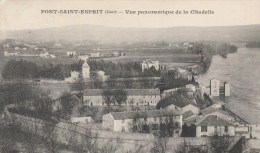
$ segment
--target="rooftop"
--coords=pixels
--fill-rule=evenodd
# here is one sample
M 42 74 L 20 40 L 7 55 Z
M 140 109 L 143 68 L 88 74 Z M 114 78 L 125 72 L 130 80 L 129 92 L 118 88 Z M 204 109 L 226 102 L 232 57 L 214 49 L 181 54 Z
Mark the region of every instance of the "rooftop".
M 177 110 L 167 110 L 164 109 L 160 110 L 155 110 L 139 111 L 134 111 L 118 112 L 112 112 L 110 113 L 114 118 L 116 120 L 131 119 L 138 118 L 153 117 L 168 116 L 176 116 L 181 115 L 181 112 Z
M 196 115 L 190 110 L 186 112 L 185 112 L 181 115 L 183 115 L 183 120 L 184 120 L 194 115 Z
M 215 112 L 219 112 L 226 115 L 230 115 L 230 114 L 222 110 L 212 107 L 208 107 L 199 111 L 204 115 L 210 114 Z
M 232 126 L 234 125 L 230 122 L 220 118 L 218 116 L 212 115 L 208 115 L 208 116 L 200 121 L 195 125 L 200 126 Z

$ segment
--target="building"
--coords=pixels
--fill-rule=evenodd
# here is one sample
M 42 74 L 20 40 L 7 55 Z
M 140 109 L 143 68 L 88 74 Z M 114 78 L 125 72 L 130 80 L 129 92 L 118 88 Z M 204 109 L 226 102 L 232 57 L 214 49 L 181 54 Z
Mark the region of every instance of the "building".
M 182 118 L 182 114 L 177 110 L 149 110 L 147 111 L 136 111 L 116 112 L 112 112 L 103 116 L 102 119 L 102 127 L 103 129 L 107 129 L 112 131 L 116 131 L 131 132 L 132 130 L 133 125 L 138 123 L 136 122 L 138 122 L 142 125 L 147 124 L 145 125 L 150 125 L 158 128 L 153 130 L 159 130 L 160 123 L 163 123 L 170 120 L 177 125 L 178 129 L 176 129 L 174 133 L 179 136 L 181 132 Z
M 160 61 L 156 60 L 147 59 L 145 60 L 141 63 L 142 71 L 143 73 L 145 69 L 151 69 L 149 68 L 153 67 L 157 70 L 159 70 L 159 62 Z
M 90 76 L 90 68 L 87 62 L 86 60 L 82 66 L 82 76 L 84 81 L 85 81 L 89 80 Z
M 160 90 L 158 89 L 124 89 L 127 93 L 127 99 L 125 103 L 125 105 L 143 105 L 150 106 L 148 105 L 155 106 L 156 106 L 159 101 L 161 100 L 160 95 Z M 100 106 L 105 105 L 105 103 L 103 97 L 103 92 L 107 89 L 85 89 L 84 91 L 83 100 L 85 104 L 86 105 L 95 106 Z M 115 89 L 110 89 L 113 90 Z
M 71 71 L 71 77 L 65 78 L 65 82 L 70 83 L 74 83 L 78 81 L 79 79 L 79 77 L 80 73 L 76 71 Z
M 199 116 L 188 118 L 190 119 L 185 120 L 185 122 L 188 126 L 195 125 L 197 128 L 198 123 L 203 120 L 209 116 L 214 116 L 218 119 L 222 119 L 220 120 L 214 121 L 215 120 L 213 117 L 212 121 L 213 120 L 212 122 L 221 123 L 220 125 L 214 125 L 222 128 L 222 130 L 223 130 L 222 120 L 224 120 L 226 122 L 231 123 L 234 128 L 234 135 L 232 131 L 232 137 L 233 135 L 238 136 L 245 136 L 246 138 L 250 138 L 250 128 L 248 123 L 232 112 L 230 110 L 230 112 L 220 109 L 218 109 L 214 107 L 208 107 L 206 108 L 201 110 L 199 114 Z M 201 134 L 202 131 L 199 132 L 199 129 L 196 130 L 196 132 L 199 137 L 203 135 L 207 136 L 211 136 L 212 135 L 212 131 L 217 131 L 212 129 L 213 123 L 212 126 L 208 128 L 210 128 L 209 133 L 206 132 L 207 134 Z M 224 133 L 225 135 L 225 130 L 224 132 L 222 131 L 219 131 L 223 134 Z M 208 122 L 211 122 L 211 119 L 209 119 L 210 121 Z M 230 129 L 233 131 L 233 128 Z M 203 132 L 205 132 L 205 129 L 204 130 Z M 205 128 L 206 128 L 207 127 L 202 127 Z
M 195 104 L 185 102 L 173 101 L 174 102 L 170 105 L 166 107 L 166 109 L 170 109 L 171 110 L 176 109 L 183 113 L 189 111 L 193 112 L 195 114 L 199 114 L 200 110 L 201 109 L 196 106 L 195 105 Z
M 208 115 L 195 124 L 196 126 L 196 137 L 212 136 L 217 135 L 223 136 L 224 135 L 235 136 L 235 125 L 232 123 L 217 116 L 213 115 Z
M 89 57 L 88 55 L 82 55 L 78 56 L 78 60 L 79 59 L 83 61 L 87 61 Z
M 67 56 L 72 57 L 76 55 L 77 55 L 76 51 L 69 51 L 65 54 L 67 54 Z
M 211 81 L 210 79 L 210 95 L 213 96 L 219 96 L 220 81 L 216 79 L 212 79 Z
M 230 96 L 230 86 L 226 81 L 224 84 L 224 95 L 226 96 Z
M 161 98 L 164 99 L 165 98 L 170 97 L 176 93 L 176 91 L 177 91 L 181 88 L 174 88 L 172 89 L 164 90 L 161 94 Z
M 196 86 L 192 84 L 189 84 L 185 85 L 185 88 L 190 90 L 188 91 L 195 92 L 196 90 Z
M 100 53 L 98 52 L 94 53 L 91 53 L 90 56 L 93 57 L 100 57 Z
M 52 112 L 54 112 L 62 109 L 62 101 L 64 97 L 61 97 L 52 101 Z M 81 103 L 82 99 L 81 101 L 81 97 L 80 99 L 76 94 L 72 94 L 68 97 L 70 102 L 76 104 L 77 104 Z
M 99 71 L 96 73 L 96 77 L 99 81 L 103 82 L 107 80 L 108 80 L 109 76 L 104 74 L 106 73 L 103 71 Z

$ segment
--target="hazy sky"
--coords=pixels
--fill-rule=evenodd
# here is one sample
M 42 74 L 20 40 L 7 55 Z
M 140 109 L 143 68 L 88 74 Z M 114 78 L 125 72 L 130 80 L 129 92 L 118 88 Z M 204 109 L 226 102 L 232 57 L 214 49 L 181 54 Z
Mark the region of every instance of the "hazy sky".
M 55 27 L 69 25 L 87 24 L 123 27 L 163 27 L 186 26 L 222 26 L 237 25 L 260 24 L 260 0 L 252 0 L 250 1 L 242 0 L 234 1 L 236 0 L 209 1 L 205 0 L 195 1 L 188 0 L 184 1 L 157 1 L 153 0 L 147 1 L 112 1 L 108 0 L 104 1 L 78 1 L 58 0 L 54 1 L 46 0 L 0 0 L 0 30 L 34 29 L 39 28 Z M 149 11 L 154 10 L 174 10 L 172 11 L 181 10 L 214 10 L 214 15 L 167 15 L 135 15 L 117 14 L 109 15 L 105 14 L 101 15 L 94 15 L 80 14 L 76 15 L 60 14 L 41 14 L 41 10 L 68 10 L 66 9 L 89 10 L 95 9 L 102 10 L 115 10 L 124 12 L 126 10 L 145 10 Z

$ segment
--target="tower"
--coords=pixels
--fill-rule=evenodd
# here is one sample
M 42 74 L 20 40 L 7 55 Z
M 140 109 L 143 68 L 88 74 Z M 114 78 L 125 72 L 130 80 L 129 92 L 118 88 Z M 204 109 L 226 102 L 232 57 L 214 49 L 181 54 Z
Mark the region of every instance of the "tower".
M 224 95 L 226 96 L 230 96 L 230 86 L 226 81 L 224 84 Z
M 90 77 L 90 68 L 86 60 L 82 66 L 82 76 L 84 81 L 87 81 Z
M 213 80 L 210 80 L 210 95 L 213 96 L 219 96 L 219 80 L 215 79 L 211 79 Z

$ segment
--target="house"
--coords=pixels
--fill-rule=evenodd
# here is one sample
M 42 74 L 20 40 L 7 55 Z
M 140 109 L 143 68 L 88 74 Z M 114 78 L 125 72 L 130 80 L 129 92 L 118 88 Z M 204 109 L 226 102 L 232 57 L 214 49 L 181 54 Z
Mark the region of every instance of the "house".
M 148 105 L 156 106 L 157 104 L 160 100 L 160 91 L 157 87 L 157 89 L 124 89 L 127 93 L 127 99 L 125 103 L 125 105 L 145 105 L 150 106 Z M 83 100 L 86 105 L 94 106 L 94 105 L 98 106 L 105 105 L 105 103 L 103 97 L 103 92 L 107 89 L 85 89 L 84 91 Z M 110 89 L 113 90 L 115 89 Z
M 217 135 L 223 136 L 224 135 L 235 136 L 235 125 L 232 123 L 224 119 L 223 119 L 216 115 L 208 115 L 203 118 L 198 122 L 195 124 L 196 128 L 196 137 L 212 136 Z
M 107 80 L 108 80 L 109 76 L 104 74 L 106 73 L 103 71 L 99 71 L 96 73 L 96 77 L 99 81 L 103 82 Z
M 78 81 L 79 79 L 79 77 L 80 73 L 76 71 L 71 71 L 71 77 L 65 78 L 65 82 L 70 83 L 74 83 Z
M 145 69 L 150 69 L 152 67 L 156 68 L 155 69 L 155 70 L 159 70 L 159 62 L 160 61 L 156 60 L 147 59 L 145 60 L 141 63 L 142 71 L 143 73 Z
M 200 121 L 208 116 L 217 116 L 217 117 L 226 121 L 230 123 L 234 126 L 234 130 L 235 136 L 245 136 L 246 138 L 250 138 L 250 127 L 248 123 L 235 114 L 233 114 L 230 110 L 230 112 L 222 110 L 222 108 L 220 109 L 213 107 L 208 107 L 206 108 L 201 110 L 199 116 L 193 117 L 191 117 L 185 120 L 185 123 L 190 126 L 190 125 L 194 124 L 195 125 Z
M 191 92 L 195 92 L 196 90 L 196 86 L 192 84 L 188 84 L 184 86 L 186 87 L 185 88 L 191 91 Z
M 71 117 L 70 121 L 71 119 L 71 123 L 75 123 L 80 124 L 78 123 L 84 124 L 91 123 L 93 121 L 91 117 L 90 116 L 84 117 L 86 116 L 82 117 Z
M 145 125 L 150 125 L 154 127 L 157 127 L 157 130 L 159 130 L 160 123 L 163 123 L 167 121 L 172 121 L 177 125 L 178 129 L 175 130 L 175 133 L 179 136 L 181 132 L 182 119 L 182 115 L 180 111 L 176 110 L 169 110 L 164 109 L 160 110 L 156 110 L 140 111 L 136 111 L 116 112 L 112 112 L 103 116 L 102 119 L 102 127 L 103 129 L 107 129 L 112 131 L 116 131 L 131 132 L 132 130 L 133 125 L 137 124 L 137 122 L 141 124 L 142 125 L 147 124 Z
M 179 102 L 181 101 L 173 101 L 172 104 L 171 104 L 165 108 L 168 109 L 176 109 L 180 110 L 182 113 L 189 111 L 193 112 L 195 114 L 199 114 L 200 110 L 200 108 L 199 108 L 192 103 L 189 103 L 185 101 Z
M 161 94 L 161 98 L 164 99 L 165 98 L 170 97 L 176 93 L 176 91 L 177 91 L 181 88 L 174 88 L 172 89 L 164 90 Z
M 61 97 L 52 101 L 52 111 L 54 112 L 58 111 L 62 109 L 62 102 L 63 98 L 64 98 L 66 97 Z M 69 94 L 69 101 L 72 103 L 81 103 L 81 98 L 77 97 L 79 96 L 75 94 L 71 94 L 70 96 Z
M 67 54 L 67 56 L 72 57 L 76 55 L 77 55 L 76 51 L 69 51 L 65 54 Z

